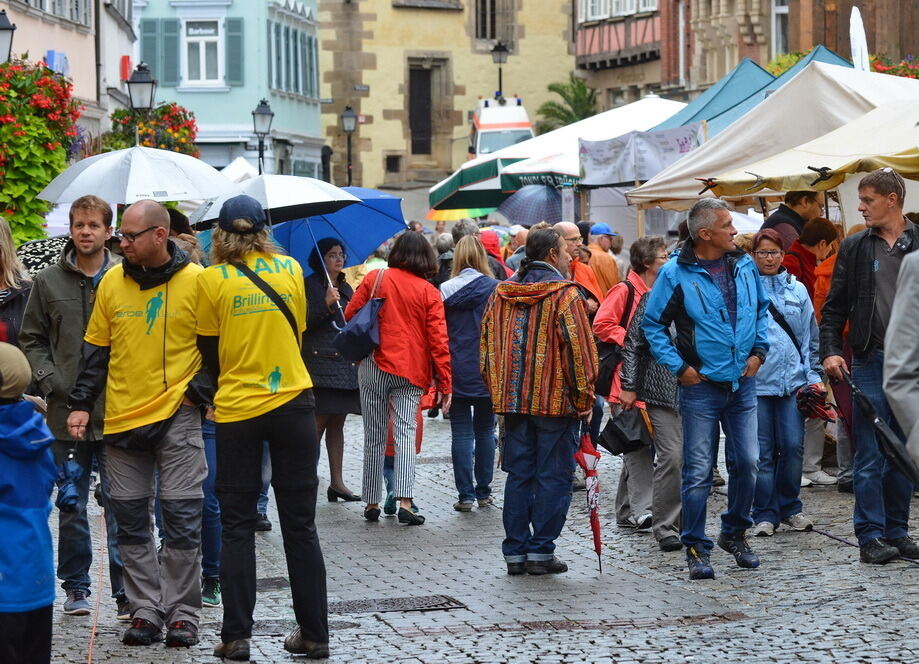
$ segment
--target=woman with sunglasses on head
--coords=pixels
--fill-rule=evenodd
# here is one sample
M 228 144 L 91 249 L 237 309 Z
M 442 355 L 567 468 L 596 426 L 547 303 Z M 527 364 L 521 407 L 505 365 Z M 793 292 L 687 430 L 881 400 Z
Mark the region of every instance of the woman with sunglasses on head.
M 763 229 L 755 235 L 753 241 L 753 255 L 765 291 L 770 300 L 768 319 L 769 360 L 762 366 L 756 377 L 758 434 L 760 453 L 752 511 L 754 526 L 751 534 L 762 537 L 771 536 L 782 522 L 791 530 L 811 530 L 814 522 L 803 513 L 799 497 L 804 443 L 804 415 L 798 410 L 796 397 L 798 390 L 809 385 L 815 390 L 823 391 L 818 352 L 818 332 L 812 304 L 805 285 L 783 267 L 784 252 L 781 235 L 775 229 Z
M 318 441 L 324 434 L 329 461 L 330 484 L 327 490 L 327 498 L 331 503 L 341 499 L 347 502 L 361 500 L 345 486 L 342 473 L 343 465 L 344 439 L 343 427 L 348 414 L 361 414 L 357 377 L 357 364 L 344 359 L 334 346 L 333 341 L 344 323 L 343 312 L 353 296 L 353 289 L 346 281 L 343 268 L 347 258 L 343 244 L 335 238 L 322 238 L 310 254 L 308 263 L 313 272 L 305 279 L 308 310 L 307 331 L 304 336 L 303 358 L 314 384 L 313 392 L 316 399 L 316 418 Z

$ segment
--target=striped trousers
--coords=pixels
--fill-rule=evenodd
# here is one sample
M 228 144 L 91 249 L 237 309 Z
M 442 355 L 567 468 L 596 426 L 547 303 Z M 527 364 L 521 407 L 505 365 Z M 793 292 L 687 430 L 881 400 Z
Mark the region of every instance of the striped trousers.
M 364 427 L 364 449 L 362 499 L 367 505 L 380 503 L 383 489 L 383 467 L 389 417 L 393 416 L 393 435 L 395 444 L 394 473 L 394 490 L 396 498 L 413 498 L 416 454 L 415 449 L 416 425 L 416 415 L 422 393 L 421 389 L 402 377 L 382 371 L 371 356 L 361 362 L 358 372 L 358 379 Z

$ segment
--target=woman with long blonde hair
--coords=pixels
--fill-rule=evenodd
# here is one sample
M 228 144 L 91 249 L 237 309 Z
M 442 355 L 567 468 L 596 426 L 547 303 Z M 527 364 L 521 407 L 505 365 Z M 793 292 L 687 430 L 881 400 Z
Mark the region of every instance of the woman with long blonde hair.
M 0 217 L 0 340 L 18 346 L 18 335 L 26 305 L 28 301 L 32 284 L 30 276 L 23 266 L 16 254 L 11 229 L 8 223 L 4 218 Z
M 489 506 L 493 501 L 491 494 L 495 449 L 495 418 L 491 398 L 479 370 L 479 347 L 481 320 L 487 303 L 498 283 L 490 269 L 486 251 L 478 238 L 470 235 L 462 238 L 455 247 L 451 279 L 440 286 L 444 301 L 453 375 L 453 401 L 450 421 L 452 437 L 452 456 L 455 482 L 459 498 L 453 508 L 460 512 L 470 512 L 476 503 L 480 508 Z

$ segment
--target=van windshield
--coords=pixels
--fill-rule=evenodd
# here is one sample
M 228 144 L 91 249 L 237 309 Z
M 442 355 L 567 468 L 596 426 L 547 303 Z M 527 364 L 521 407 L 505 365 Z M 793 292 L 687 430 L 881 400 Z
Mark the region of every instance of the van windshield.
M 515 130 L 485 131 L 479 133 L 479 137 L 478 154 L 488 154 L 509 146 L 525 141 L 533 137 L 533 132 L 529 129 L 513 129 Z

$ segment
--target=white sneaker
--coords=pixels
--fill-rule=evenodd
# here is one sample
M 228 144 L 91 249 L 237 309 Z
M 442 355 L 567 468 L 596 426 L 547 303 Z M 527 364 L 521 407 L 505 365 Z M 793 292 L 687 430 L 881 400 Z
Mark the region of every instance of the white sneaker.
M 789 517 L 781 521 L 792 530 L 801 531 L 811 531 L 814 525 L 812 520 L 801 512 L 789 516 Z
M 769 537 L 773 535 L 775 531 L 775 528 L 773 524 L 769 522 L 764 521 L 756 524 L 751 531 L 751 535 L 758 537 Z
M 807 476 L 802 475 L 800 483 L 801 488 L 802 487 L 810 487 L 813 483 L 811 480 L 806 477 Z
M 649 513 L 641 516 L 637 518 L 637 522 L 636 529 L 639 532 L 650 532 L 652 527 L 652 515 Z
M 820 486 L 833 485 L 837 483 L 837 478 L 828 474 L 822 470 L 819 470 L 813 473 L 808 473 L 802 476 L 809 480 L 812 484 Z

